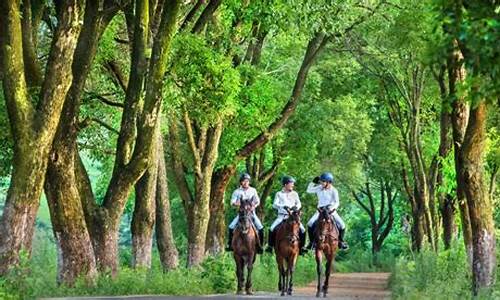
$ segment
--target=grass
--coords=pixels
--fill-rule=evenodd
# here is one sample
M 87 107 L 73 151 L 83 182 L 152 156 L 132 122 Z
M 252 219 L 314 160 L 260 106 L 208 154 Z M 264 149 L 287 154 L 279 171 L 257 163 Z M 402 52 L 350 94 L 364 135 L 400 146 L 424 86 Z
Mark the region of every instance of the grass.
M 56 251 L 51 232 L 46 229 L 37 231 L 34 242 L 33 252 L 31 260 L 24 255 L 21 264 L 9 275 L 0 279 L 0 299 L 32 299 L 42 297 L 81 296 L 99 296 L 151 294 L 176 295 L 193 295 L 227 293 L 232 293 L 236 290 L 235 269 L 232 255 L 227 253 L 216 257 L 208 257 L 201 267 L 192 269 L 181 267 L 174 271 L 162 273 L 158 256 L 155 252 L 151 270 L 135 270 L 128 267 L 130 259 L 130 250 L 121 249 L 121 268 L 118 276 L 113 279 L 107 275 L 100 275 L 95 286 L 89 287 L 83 282 L 78 282 L 75 287 L 58 286 L 56 282 L 57 269 L 56 264 Z M 361 251 L 353 251 L 339 255 L 339 259 L 334 267 L 335 272 L 372 271 L 388 271 L 390 259 L 383 260 L 377 265 L 373 264 L 370 255 Z M 278 274 L 274 255 L 265 254 L 258 257 L 253 272 L 253 286 L 255 291 L 277 291 Z M 312 253 L 299 258 L 294 276 L 294 286 L 305 286 L 316 278 L 316 264 Z M 185 263 L 185 258 L 181 257 L 181 264 Z
M 394 299 L 469 299 L 473 298 L 471 291 L 471 272 L 467 262 L 465 251 L 463 245 L 458 242 L 449 250 L 437 253 L 427 250 L 421 252 L 413 257 L 401 257 L 397 260 L 391 280 L 391 287 Z M 497 283 L 490 291 L 484 291 L 474 299 L 500 299 L 500 287 Z

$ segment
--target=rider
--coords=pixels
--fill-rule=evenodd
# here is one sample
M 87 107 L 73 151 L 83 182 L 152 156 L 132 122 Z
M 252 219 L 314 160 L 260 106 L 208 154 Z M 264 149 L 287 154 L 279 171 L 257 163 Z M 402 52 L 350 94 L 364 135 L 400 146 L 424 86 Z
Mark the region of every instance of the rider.
M 301 208 L 301 204 L 298 193 L 292 189 L 294 189 L 295 178 L 289 176 L 284 176 L 281 181 L 283 187 L 282 190 L 277 192 L 275 196 L 275 199 L 272 207 L 278 211 L 278 215 L 276 219 L 271 226 L 269 230 L 268 246 L 266 251 L 271 253 L 275 242 L 275 229 L 288 217 L 288 213 L 287 208 L 290 209 L 294 208 L 298 210 Z M 300 254 L 302 254 L 306 251 L 305 246 L 305 230 L 304 226 L 300 223 L 300 230 L 299 234 L 300 244 Z
M 256 251 L 260 254 L 264 251 L 262 250 L 263 242 L 263 226 L 261 222 L 255 212 L 255 208 L 260 204 L 260 199 L 255 188 L 250 187 L 250 182 L 251 176 L 247 173 L 242 173 L 239 180 L 240 187 L 235 190 L 232 195 L 231 200 L 231 206 L 239 207 L 241 200 L 251 200 L 253 205 L 253 209 L 252 210 L 253 216 L 252 220 L 254 225 L 258 231 L 260 245 Z M 229 225 L 229 230 L 228 245 L 225 251 L 232 251 L 232 242 L 233 232 L 239 220 L 238 214 Z
M 315 193 L 318 198 L 318 208 L 322 208 L 327 207 L 330 211 L 335 210 L 332 215 L 339 231 L 339 237 L 340 247 L 343 251 L 348 249 L 348 244 L 344 240 L 345 224 L 337 212 L 337 208 L 339 207 L 339 198 L 337 189 L 333 187 L 333 176 L 330 172 L 325 172 L 318 177 L 314 178 L 313 182 L 309 183 L 307 189 L 307 193 Z M 315 227 L 320 213 L 316 211 L 307 224 L 308 226 L 308 231 L 310 242 L 306 248 L 311 249 L 313 244 Z

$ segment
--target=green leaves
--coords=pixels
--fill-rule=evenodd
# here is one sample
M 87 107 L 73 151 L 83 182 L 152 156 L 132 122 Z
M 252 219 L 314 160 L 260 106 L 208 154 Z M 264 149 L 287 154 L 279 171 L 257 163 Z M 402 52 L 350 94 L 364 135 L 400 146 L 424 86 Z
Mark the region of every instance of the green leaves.
M 220 118 L 226 118 L 235 114 L 236 108 L 236 99 L 239 93 L 241 82 L 239 72 L 232 66 L 231 62 L 227 57 L 210 47 L 205 40 L 197 36 L 189 34 L 180 35 L 176 38 L 171 59 L 172 63 L 172 68 L 167 80 L 169 87 L 169 95 L 166 97 L 174 97 L 177 101 L 175 105 L 185 107 L 196 120 L 203 124 L 213 124 Z

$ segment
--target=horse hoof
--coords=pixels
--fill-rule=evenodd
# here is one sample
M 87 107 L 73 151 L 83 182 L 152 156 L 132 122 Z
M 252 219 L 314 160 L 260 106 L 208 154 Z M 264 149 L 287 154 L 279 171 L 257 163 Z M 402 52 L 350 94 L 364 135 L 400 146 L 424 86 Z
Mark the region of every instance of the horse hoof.
M 285 296 L 285 292 L 283 292 L 285 291 L 281 292 L 281 296 Z
M 253 295 L 254 294 L 251 290 L 247 290 L 246 293 L 248 295 Z
M 292 291 L 288 291 L 287 294 L 288 295 L 292 296 L 290 295 L 292 295 Z
M 320 292 L 317 292 L 316 294 L 316 298 L 317 296 L 319 298 L 320 296 Z
M 323 293 L 323 297 L 326 298 L 327 297 L 327 293 Z

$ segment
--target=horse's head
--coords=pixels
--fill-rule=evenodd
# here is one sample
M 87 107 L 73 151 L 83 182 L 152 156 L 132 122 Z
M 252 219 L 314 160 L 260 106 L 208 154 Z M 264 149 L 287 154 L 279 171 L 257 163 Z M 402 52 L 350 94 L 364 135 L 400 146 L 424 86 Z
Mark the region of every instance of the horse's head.
M 323 242 L 324 242 L 327 236 L 332 234 L 334 226 L 332 219 L 332 214 L 334 210 L 332 211 L 329 210 L 328 207 L 321 207 L 323 208 L 318 208 L 319 215 L 318 220 L 317 235 L 318 233 L 318 242 L 322 243 Z
M 244 199 L 240 200 L 239 213 L 238 211 L 239 216 L 239 220 L 238 225 L 240 229 L 242 234 L 247 234 L 252 225 L 251 222 L 253 206 L 251 199 L 243 200 Z
M 301 213 L 300 209 L 296 208 L 297 207 L 294 207 L 290 208 L 286 208 L 288 215 L 287 219 L 285 221 L 288 227 L 289 233 L 288 237 L 290 245 L 291 244 L 292 244 L 299 241 L 298 234 L 299 236 L 300 226 L 300 221 Z
M 300 225 L 301 210 L 295 207 L 291 207 L 293 208 L 287 208 L 288 217 L 287 219 L 287 223 L 291 225 L 301 226 Z

